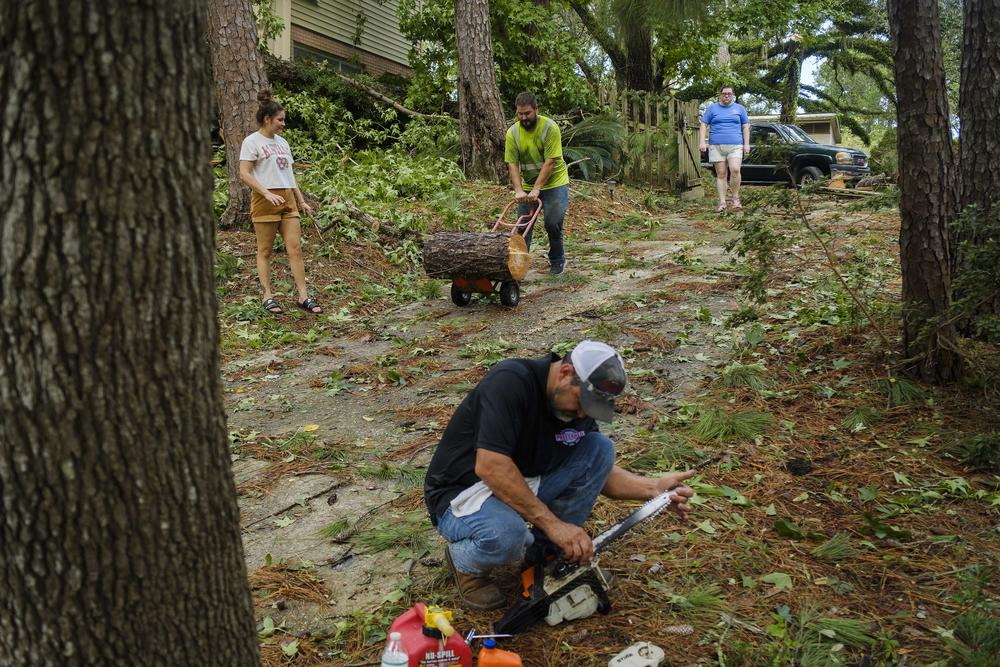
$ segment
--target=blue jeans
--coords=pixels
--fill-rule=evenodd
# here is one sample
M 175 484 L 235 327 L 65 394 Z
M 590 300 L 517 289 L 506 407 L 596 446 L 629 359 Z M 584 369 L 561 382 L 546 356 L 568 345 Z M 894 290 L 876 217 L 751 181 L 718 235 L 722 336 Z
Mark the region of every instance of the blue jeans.
M 542 203 L 542 215 L 549 240 L 549 258 L 551 266 L 562 266 L 565 260 L 563 244 L 563 221 L 568 208 L 568 184 L 540 191 L 540 199 Z M 523 202 L 518 205 L 517 213 L 519 217 L 528 214 L 531 210 L 532 205 L 527 202 Z M 531 246 L 532 229 L 525 237 L 529 251 Z
M 519 562 L 524 556 L 525 549 L 536 540 L 524 519 L 513 509 L 495 496 L 490 496 L 478 512 L 457 519 L 449 508 L 440 519 L 437 528 L 449 543 L 448 547 L 456 569 L 466 574 L 481 576 L 493 568 Z M 560 520 L 580 526 L 589 518 L 598 494 L 604 486 L 615 460 L 614 445 L 608 437 L 596 431 L 584 437 L 561 466 L 542 478 L 537 496 Z

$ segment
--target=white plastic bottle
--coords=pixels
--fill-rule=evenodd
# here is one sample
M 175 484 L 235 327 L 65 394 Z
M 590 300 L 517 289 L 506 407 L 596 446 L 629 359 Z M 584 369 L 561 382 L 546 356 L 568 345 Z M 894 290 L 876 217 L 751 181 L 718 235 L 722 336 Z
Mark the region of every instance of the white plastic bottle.
M 409 657 L 403 644 L 401 632 L 391 632 L 385 649 L 382 655 L 381 662 L 381 667 L 408 667 L 409 663 Z

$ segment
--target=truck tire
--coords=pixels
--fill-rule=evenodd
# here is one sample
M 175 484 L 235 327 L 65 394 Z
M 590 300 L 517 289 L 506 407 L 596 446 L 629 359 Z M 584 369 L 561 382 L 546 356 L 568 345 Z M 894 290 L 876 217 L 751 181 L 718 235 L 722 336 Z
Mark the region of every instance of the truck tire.
M 799 172 L 796 179 L 799 186 L 803 186 L 823 179 L 824 175 L 820 169 L 812 166 L 802 168 Z

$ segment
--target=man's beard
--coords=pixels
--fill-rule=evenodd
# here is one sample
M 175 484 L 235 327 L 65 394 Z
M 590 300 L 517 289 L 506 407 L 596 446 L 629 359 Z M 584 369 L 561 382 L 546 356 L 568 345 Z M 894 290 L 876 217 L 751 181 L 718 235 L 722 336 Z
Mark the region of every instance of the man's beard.
M 525 120 L 520 121 L 521 125 L 524 129 L 529 130 L 533 129 L 537 123 L 537 116 L 529 121 Z
M 575 411 L 560 410 L 555 407 L 555 404 L 558 398 L 560 390 L 559 389 L 555 389 L 549 398 L 549 404 L 552 412 L 556 419 L 564 423 L 569 423 L 578 417 Z

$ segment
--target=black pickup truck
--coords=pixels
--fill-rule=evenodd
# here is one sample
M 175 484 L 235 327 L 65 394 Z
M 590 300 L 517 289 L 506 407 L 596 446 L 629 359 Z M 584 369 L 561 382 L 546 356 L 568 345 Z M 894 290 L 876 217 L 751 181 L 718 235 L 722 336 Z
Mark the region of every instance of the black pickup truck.
M 796 125 L 766 122 L 750 122 L 751 153 L 743 161 L 741 172 L 742 182 L 755 184 L 794 183 L 800 185 L 837 175 L 847 182 L 854 182 L 869 174 L 868 155 L 859 150 L 847 147 L 819 144 L 807 133 Z M 714 167 L 707 161 L 707 152 L 702 154 L 702 166 L 714 172 Z

